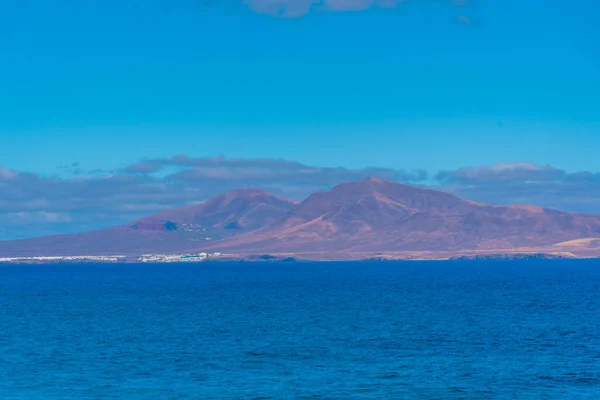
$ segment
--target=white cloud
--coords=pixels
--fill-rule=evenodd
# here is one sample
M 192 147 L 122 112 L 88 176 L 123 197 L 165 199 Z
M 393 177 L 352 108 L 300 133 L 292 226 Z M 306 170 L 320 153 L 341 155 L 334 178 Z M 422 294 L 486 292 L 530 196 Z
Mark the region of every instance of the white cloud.
M 168 158 L 148 159 L 107 175 L 94 174 L 64 177 L 46 177 L 29 173 L 21 173 L 0 167 L 0 240 L 51 233 L 64 233 L 103 228 L 117 224 L 126 224 L 142 216 L 167 209 L 200 202 L 226 191 L 247 187 L 270 189 L 274 194 L 299 200 L 315 191 L 329 188 L 337 183 L 375 176 L 386 179 L 408 181 L 421 180 L 427 175 L 422 171 L 410 172 L 379 168 L 354 169 L 317 167 L 280 159 L 256 159 L 216 157 L 193 158 L 183 155 Z M 165 175 L 170 169 L 178 172 Z
M 28 211 L 22 211 L 24 212 L 8 213 L 7 216 L 13 223 L 17 225 L 34 224 L 44 224 L 48 223 L 52 224 L 61 223 L 68 223 L 72 221 L 70 215 L 66 213 L 61 213 L 42 211 L 36 211 L 32 212 Z
M 373 177 L 394 181 L 422 184 L 430 181 L 438 188 L 475 201 L 499 204 L 533 204 L 569 211 L 600 212 L 600 174 L 591 172 L 569 173 L 551 166 L 544 166 L 523 162 L 459 168 L 455 170 L 441 171 L 429 181 L 426 171 L 408 171 L 374 167 L 361 169 L 333 168 L 306 165 L 293 161 L 278 159 L 259 159 L 216 157 L 193 158 L 181 155 L 176 157 L 143 160 L 144 168 L 138 168 L 134 165 L 108 175 L 83 175 L 65 178 L 41 176 L 0 167 L 0 239 L 82 231 L 128 223 L 140 217 L 166 209 L 201 202 L 225 191 L 248 187 L 266 189 L 279 196 L 300 200 L 316 191 L 325 190 L 339 183 Z
M 533 204 L 566 211 L 596 213 L 600 213 L 600 174 L 586 171 L 582 172 L 572 173 L 550 166 L 542 166 L 527 162 L 502 163 L 489 166 L 467 167 L 449 171 L 440 171 L 435 177 L 441 188 L 475 201 L 498 204 Z
M 348 11 L 357 11 L 364 10 L 375 7 L 382 8 L 393 8 L 409 1 L 407 0 L 244 0 L 250 9 L 256 12 L 284 18 L 297 18 L 303 16 L 312 10 L 319 11 L 339 12 Z M 444 3 L 459 7 L 464 7 L 468 5 L 467 0 L 440 0 L 439 3 L 443 5 Z M 462 16 L 462 22 L 465 22 L 466 16 Z M 415 0 L 410 1 L 415 2 Z
M 17 173 L 14 171 L 0 166 L 0 179 L 7 179 L 5 180 L 11 179 L 17 176 Z

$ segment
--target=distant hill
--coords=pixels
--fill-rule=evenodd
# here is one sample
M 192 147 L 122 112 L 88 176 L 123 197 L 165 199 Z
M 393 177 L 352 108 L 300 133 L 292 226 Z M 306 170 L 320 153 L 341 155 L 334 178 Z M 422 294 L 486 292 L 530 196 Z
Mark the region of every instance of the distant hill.
M 448 257 L 466 250 L 499 253 L 523 248 L 568 251 L 585 247 L 586 254 L 599 253 L 596 238 L 600 237 L 600 216 L 567 213 L 535 206 L 499 206 L 476 203 L 439 191 L 371 178 L 360 181 L 341 184 L 328 191 L 313 194 L 299 204 L 259 190 L 247 189 L 225 193 L 201 204 L 169 210 L 143 218 L 128 225 L 74 235 L 62 235 L 0 243 L 0 256 L 114 254 L 138 255 L 142 253 L 215 251 L 239 254 L 289 254 L 311 253 L 330 254 L 359 253 L 363 256 L 401 252 L 442 252 Z
M 271 223 L 281 218 L 297 204 L 295 202 L 274 196 L 264 190 L 248 189 L 241 189 L 221 194 L 203 203 L 168 210 L 145 217 L 129 225 L 128 228 L 143 231 L 171 231 L 204 232 L 213 239 L 218 239 L 230 236 L 237 232 L 254 230 Z
M 514 249 L 520 247 L 539 247 L 550 246 L 558 242 L 600 235 L 600 216 L 567 213 L 534 206 L 498 206 L 475 203 L 444 192 L 376 179 L 367 179 L 362 181 L 342 184 L 327 192 L 313 194 L 293 209 L 283 218 L 255 232 L 222 242 L 214 245 L 228 251 L 266 251 L 293 252 L 316 251 L 351 251 L 355 252 L 384 251 L 417 251 Z
M 111 254 L 138 255 L 146 253 L 173 252 L 182 252 L 192 247 L 203 247 L 197 243 L 207 243 L 257 229 L 282 217 L 297 203 L 277 197 L 265 191 L 252 189 L 242 189 L 221 194 L 203 203 L 167 210 L 141 219 L 126 225 L 77 234 L 49 236 L 29 239 L 0 242 L 0 255 L 5 257 L 43 255 L 98 255 Z

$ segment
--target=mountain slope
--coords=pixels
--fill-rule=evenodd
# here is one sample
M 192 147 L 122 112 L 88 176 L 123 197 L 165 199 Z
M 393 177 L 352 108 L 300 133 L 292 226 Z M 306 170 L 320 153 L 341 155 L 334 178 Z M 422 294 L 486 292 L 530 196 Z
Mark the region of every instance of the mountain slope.
M 297 204 L 292 201 L 274 196 L 264 190 L 250 189 L 242 189 L 221 194 L 203 203 L 164 211 L 141 219 L 128 226 L 131 229 L 146 231 L 208 231 L 220 237 L 231 235 L 226 231 L 248 231 L 256 229 L 273 222 L 282 217 Z
M 294 202 L 274 196 L 265 191 L 250 189 L 242 189 L 221 194 L 203 203 L 164 211 L 141 219 L 130 224 L 101 230 L 69 235 L 59 235 L 12 241 L 0 242 L 0 255 L 5 257 L 43 255 L 100 255 L 111 254 L 138 255 L 146 253 L 174 253 L 183 252 L 199 243 L 208 243 L 207 239 L 216 240 L 260 228 L 265 224 L 278 220 L 295 206 Z
M 264 191 L 247 189 L 225 193 L 201 204 L 169 210 L 146 217 L 128 225 L 74 235 L 62 235 L 0 243 L 0 257 L 39 255 L 93 255 L 112 254 L 139 255 L 143 253 L 179 253 L 213 251 L 241 254 L 283 253 L 366 254 L 409 251 L 416 252 L 432 252 L 487 251 L 526 248 L 550 248 L 571 251 L 571 247 L 581 247 L 579 239 L 600 237 L 600 216 L 568 213 L 532 206 L 498 206 L 475 203 L 444 192 L 376 179 L 366 179 L 361 181 L 341 184 L 326 192 L 315 193 L 299 204 L 276 197 Z M 586 254 L 596 254 L 595 241 L 587 240 Z
M 448 193 L 375 179 L 367 179 L 362 181 L 338 185 L 330 191 L 311 195 L 280 220 L 248 235 L 243 236 L 213 244 L 224 250 L 245 252 L 258 251 L 300 252 L 305 251 L 369 251 L 412 250 L 506 249 L 528 246 L 543 246 L 580 238 L 598 236 L 600 232 L 600 216 L 572 214 L 531 206 L 497 206 L 485 205 L 461 199 Z

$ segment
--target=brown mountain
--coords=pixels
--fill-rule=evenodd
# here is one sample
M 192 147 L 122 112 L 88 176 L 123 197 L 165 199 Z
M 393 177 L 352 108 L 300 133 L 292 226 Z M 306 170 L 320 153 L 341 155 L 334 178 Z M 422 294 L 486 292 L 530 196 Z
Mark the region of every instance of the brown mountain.
M 200 243 L 207 243 L 212 240 L 218 240 L 256 229 L 280 219 L 297 203 L 274 196 L 265 191 L 252 189 L 242 189 L 221 194 L 203 203 L 168 210 L 146 217 L 127 225 L 77 234 L 48 236 L 30 239 L 0 242 L 0 257 L 43 255 L 95 255 L 112 254 L 139 255 L 145 253 L 174 253 L 181 252 Z
M 481 252 L 524 248 L 568 252 L 574 249 L 586 255 L 600 254 L 600 249 L 587 243 L 600 236 L 600 216 L 568 213 L 532 206 L 498 206 L 475 203 L 444 192 L 375 179 L 366 179 L 362 181 L 342 184 L 326 192 L 315 193 L 299 204 L 276 197 L 264 191 L 248 189 L 225 193 L 201 204 L 169 210 L 143 218 L 129 225 L 73 235 L 61 235 L 0 243 L 0 256 L 115 254 L 138 255 L 144 253 L 175 253 L 216 251 L 242 255 L 272 253 L 311 254 L 333 254 L 337 256 L 348 254 L 390 254 L 394 252 L 436 252 L 444 256 L 471 251 Z
M 345 252 L 424 251 L 442 251 L 500 249 L 512 249 L 518 247 L 542 247 L 574 239 L 600 236 L 600 216 L 567 213 L 533 206 L 501 206 L 485 205 L 462 199 L 448 193 L 370 178 L 362 181 L 342 184 L 327 192 L 313 194 L 287 214 L 284 218 L 254 232 L 214 244 L 212 247 L 244 253 L 255 252 Z
M 226 231 L 249 231 L 260 228 L 281 218 L 291 209 L 295 206 L 296 202 L 274 196 L 266 191 L 254 189 L 242 189 L 221 194 L 203 203 L 164 211 L 141 219 L 128 226 L 131 229 L 157 231 L 210 231 L 215 239 L 231 235 Z

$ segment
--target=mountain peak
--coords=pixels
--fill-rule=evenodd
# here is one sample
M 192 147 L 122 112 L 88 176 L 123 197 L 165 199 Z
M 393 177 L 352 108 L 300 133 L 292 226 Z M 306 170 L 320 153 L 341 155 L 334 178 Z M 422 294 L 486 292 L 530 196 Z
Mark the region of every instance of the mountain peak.
M 239 196 L 245 196 L 249 197 L 258 196 L 271 196 L 276 197 L 269 192 L 265 190 L 253 188 L 242 188 L 223 193 L 225 194 L 232 193 L 230 194 L 235 194 Z
M 206 231 L 217 232 L 218 236 L 229 235 L 222 229 L 231 230 L 246 230 L 257 229 L 285 215 L 296 203 L 292 201 L 275 196 L 265 190 L 244 188 L 223 193 L 201 203 L 164 211 L 141 219 L 129 227 L 140 230 L 171 230 Z
M 490 206 L 473 202 L 442 191 L 370 177 L 359 181 L 340 184 L 330 190 L 313 194 L 294 208 L 284 217 L 259 232 L 255 232 L 220 246 L 228 248 L 280 251 L 371 251 L 481 249 L 495 249 L 556 244 L 559 237 L 598 237 L 600 233 L 600 217 L 569 215 L 531 206 Z
M 345 187 L 362 188 L 366 190 L 370 190 L 374 188 L 379 191 L 380 190 L 384 190 L 394 188 L 397 190 L 401 189 L 405 191 L 420 191 L 435 192 L 437 191 L 427 188 L 413 185 L 401 182 L 375 177 L 368 177 L 361 180 L 342 183 L 335 187 Z
M 99 254 L 114 253 L 139 254 L 144 252 L 203 251 L 211 250 L 242 254 L 274 253 L 366 253 L 406 251 L 440 251 L 513 249 L 520 248 L 541 248 L 559 243 L 555 248 L 575 248 L 597 252 L 596 238 L 600 238 L 600 216 L 566 213 L 533 206 L 507 206 L 478 204 L 441 191 L 370 177 L 360 181 L 340 184 L 330 190 L 313 194 L 299 204 L 273 195 L 263 190 L 246 188 L 224 193 L 202 203 L 169 210 L 143 218 L 128 226 L 81 234 L 50 237 L 0 244 L 2 254 L 54 254 L 75 251 L 82 254 Z
M 231 200 L 235 198 L 240 199 L 246 201 L 263 201 L 277 200 L 288 203 L 295 203 L 294 201 L 280 197 L 274 195 L 266 190 L 253 188 L 242 188 L 222 193 L 208 200 L 206 203 L 221 201 L 226 200 L 226 199 Z
M 382 179 L 383 178 L 373 177 L 368 177 L 364 179 L 363 182 L 378 183 L 394 183 L 394 182 Z

